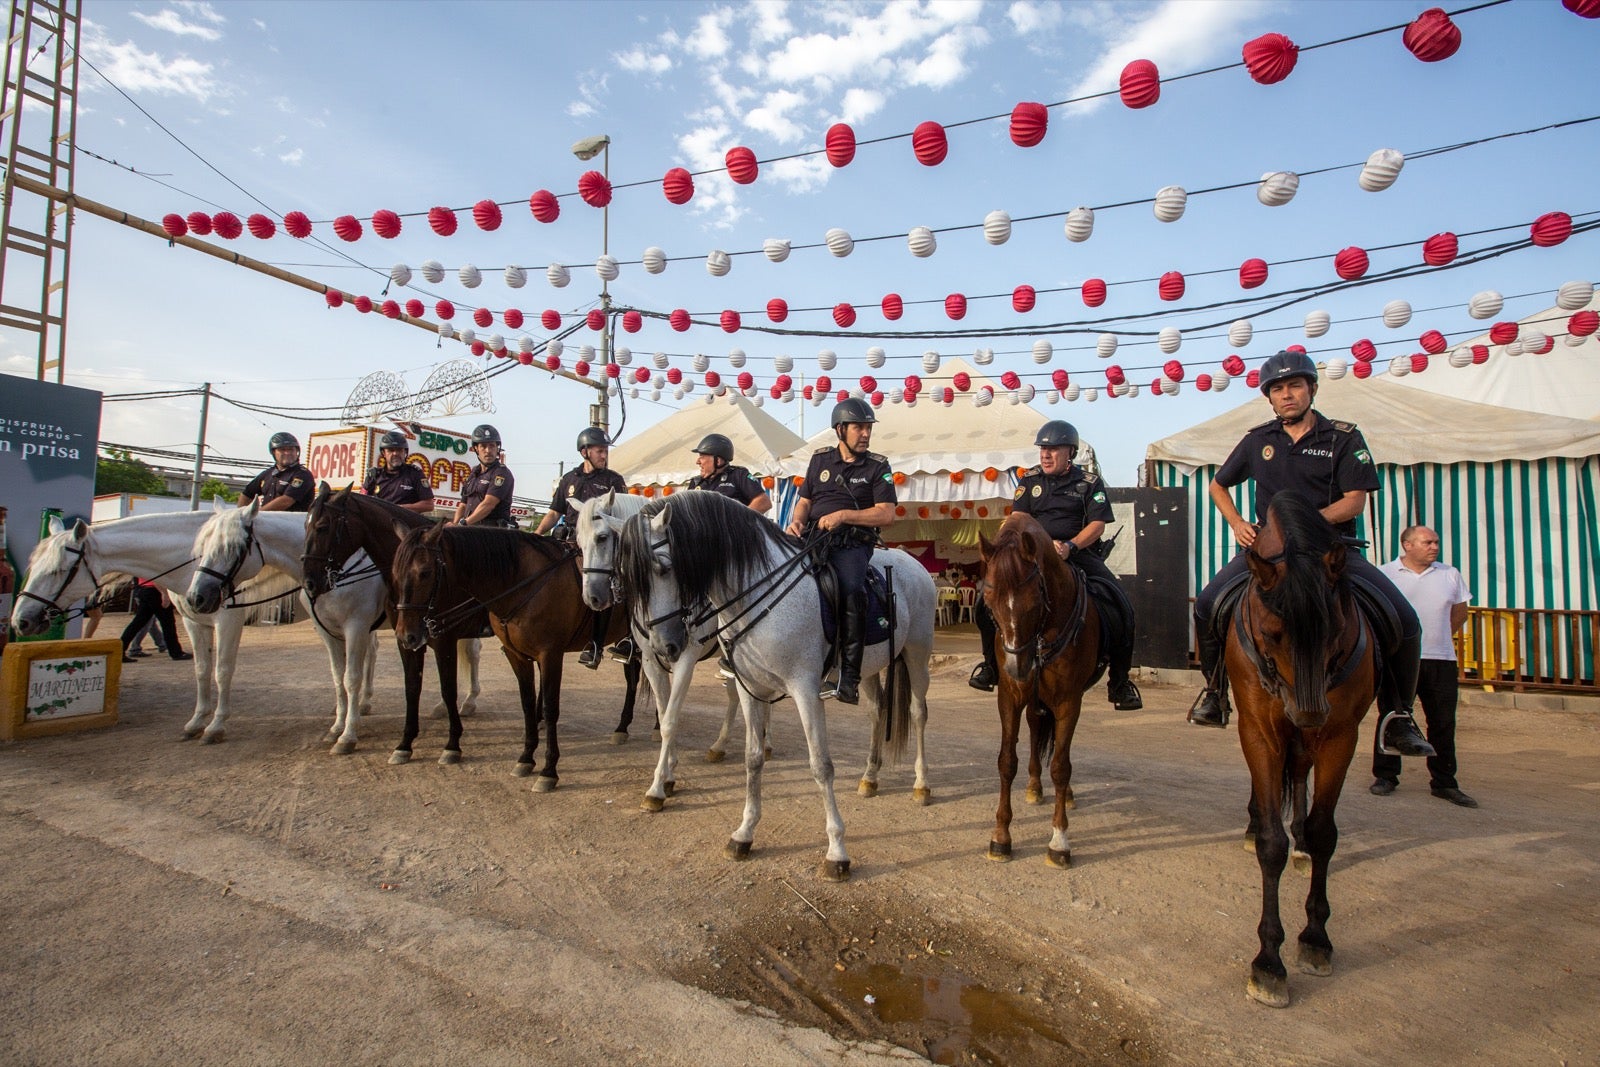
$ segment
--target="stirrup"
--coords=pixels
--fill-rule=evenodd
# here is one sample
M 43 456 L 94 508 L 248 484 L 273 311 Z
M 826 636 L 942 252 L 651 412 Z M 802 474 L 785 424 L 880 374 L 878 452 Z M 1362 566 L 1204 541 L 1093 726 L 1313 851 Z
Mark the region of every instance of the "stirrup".
M 1206 726 L 1222 729 L 1228 725 L 1230 714 L 1229 706 L 1221 691 L 1208 686 L 1201 693 L 1189 710 L 1187 720 L 1191 725 Z M 1211 697 L 1211 703 L 1216 714 L 1202 714 L 1202 706 L 1207 703 L 1207 697 Z
M 1436 756 L 1437 752 L 1421 733 L 1411 712 L 1401 709 L 1385 713 L 1380 721 L 1378 729 L 1378 746 L 1381 753 L 1387 755 L 1422 757 Z M 1402 723 L 1396 730 L 1398 735 L 1393 746 L 1388 743 L 1389 727 L 1396 722 Z
M 970 674 L 968 682 L 969 686 L 980 691 L 991 692 L 996 688 L 997 680 L 997 672 L 991 668 L 987 662 L 980 662 Z
M 601 649 L 598 642 L 590 642 L 579 654 L 578 661 L 581 665 L 592 670 L 597 670 L 601 661 Z

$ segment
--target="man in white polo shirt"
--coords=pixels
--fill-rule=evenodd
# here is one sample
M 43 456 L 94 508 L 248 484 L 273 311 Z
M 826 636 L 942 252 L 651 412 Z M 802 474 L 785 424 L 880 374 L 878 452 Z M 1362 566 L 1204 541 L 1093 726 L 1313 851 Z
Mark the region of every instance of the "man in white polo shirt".
M 1422 628 L 1421 666 L 1416 690 L 1425 717 L 1427 738 L 1437 753 L 1427 759 L 1433 795 L 1463 807 L 1477 807 L 1477 801 L 1457 788 L 1455 741 L 1458 671 L 1452 637 L 1466 621 L 1471 595 L 1458 569 L 1437 561 L 1440 551 L 1439 534 L 1424 525 L 1409 526 L 1401 534 L 1402 556 L 1379 567 L 1414 607 Z M 1375 744 L 1371 793 L 1383 797 L 1396 789 L 1402 763 L 1398 756 L 1386 754 Z

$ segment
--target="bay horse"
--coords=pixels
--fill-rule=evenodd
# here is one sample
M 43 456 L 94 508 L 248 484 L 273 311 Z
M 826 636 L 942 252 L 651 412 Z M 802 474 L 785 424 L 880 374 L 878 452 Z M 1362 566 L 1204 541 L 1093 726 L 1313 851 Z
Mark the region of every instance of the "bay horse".
M 369 560 L 386 592 L 386 620 L 391 627 L 395 621 L 390 577 L 400 540 L 396 525 L 418 530 L 433 525 L 433 519 L 347 487 L 334 493 L 325 481 L 320 486 L 307 518 L 302 553 L 304 588 L 314 606 L 361 571 L 363 558 Z M 438 761 L 446 766 L 460 761 L 461 717 L 473 713 L 479 693 L 480 636 L 487 624 L 487 612 L 479 607 L 427 639 L 427 647 L 433 648 L 441 698 L 435 716 L 448 718 L 448 738 Z M 422 650 L 398 646 L 403 668 L 406 710 L 403 737 L 388 761 L 396 766 L 412 759 L 414 741 L 420 732 L 420 707 L 424 659 Z M 458 667 L 463 656 L 468 668 L 470 691 L 465 701 L 459 701 Z
M 397 519 L 393 530 L 401 538 L 392 569 L 396 637 L 402 648 L 419 651 L 432 633 L 443 633 L 453 622 L 481 605 L 489 611 L 490 623 L 517 678 L 525 725 L 524 747 L 513 770 L 519 778 L 532 775 L 541 719 L 546 729 L 545 759 L 533 788 L 539 793 L 557 788 L 559 702 L 564 653 L 583 650 L 593 631 L 594 615 L 582 601 L 576 553 L 561 541 L 511 529 L 438 524 L 416 529 Z M 624 734 L 632 719 L 640 670 L 637 658 L 625 665 L 627 688 L 622 720 L 616 731 Z M 620 611 L 613 616 L 604 641 L 614 643 L 627 632 L 627 618 Z
M 1290 849 L 1282 815 L 1290 809 L 1312 862 L 1306 925 L 1300 934 L 1298 964 L 1302 972 L 1323 977 L 1332 973 L 1332 946 L 1327 934 L 1329 865 L 1338 841 L 1334 813 L 1359 737 L 1361 720 L 1377 694 L 1376 642 L 1371 626 L 1358 607 L 1345 570 L 1347 544 L 1311 502 L 1294 492 L 1279 492 L 1271 498 L 1264 527 L 1248 551 L 1249 578 L 1225 640 L 1225 664 L 1237 705 L 1240 743 L 1252 778 L 1251 812 L 1264 902 L 1258 928 L 1260 951 L 1252 962 L 1247 995 L 1266 1005 L 1284 1008 L 1289 1002 L 1287 973 L 1279 951 L 1285 935 L 1279 912 L 1279 883 Z M 1305 811 L 1308 774 L 1311 778 L 1311 810 Z
M 650 652 L 673 664 L 674 673 L 689 669 L 708 640 L 717 640 L 733 666 L 746 725 L 745 758 L 747 785 L 743 820 L 723 850 L 727 857 L 748 859 L 761 810 L 761 786 L 769 705 L 786 694 L 794 700 L 807 741 L 810 770 L 823 798 L 828 848 L 818 873 L 826 880 L 847 881 L 850 864 L 833 786 L 834 772 L 820 687 L 830 648 L 822 626 L 822 598 L 805 545 L 756 512 L 714 492 L 689 492 L 649 506 L 624 526 L 617 565 L 622 592 L 642 618 Z M 892 639 L 868 643 L 863 656 L 862 689 L 874 710 L 872 749 L 861 787 L 866 796 L 876 792 L 878 770 L 886 751 L 893 761 L 911 738 L 916 742 L 914 802 L 929 803 L 924 740 L 936 594 L 932 578 L 916 560 L 900 550 L 875 550 L 873 567 L 893 567 L 894 593 Z M 892 671 L 893 700 L 885 700 L 878 674 Z
M 995 823 L 988 849 L 988 859 L 1005 862 L 1012 858 L 1011 789 L 1018 767 L 1016 751 L 1021 719 L 1026 716 L 1030 740 L 1026 797 L 1028 804 L 1042 803 L 1041 763 L 1048 756 L 1055 803 L 1046 862 L 1064 869 L 1071 863 L 1067 810 L 1076 806 L 1071 787 L 1071 744 L 1082 709 L 1083 694 L 1097 681 L 1104 667 L 1099 613 L 1082 574 L 1059 555 L 1050 536 L 1030 514 L 1014 511 L 1003 521 L 992 542 L 980 534 L 980 553 L 985 566 L 984 599 L 996 623 L 996 659 L 1001 665 L 997 695 L 1001 732 L 998 765 L 1000 788 Z

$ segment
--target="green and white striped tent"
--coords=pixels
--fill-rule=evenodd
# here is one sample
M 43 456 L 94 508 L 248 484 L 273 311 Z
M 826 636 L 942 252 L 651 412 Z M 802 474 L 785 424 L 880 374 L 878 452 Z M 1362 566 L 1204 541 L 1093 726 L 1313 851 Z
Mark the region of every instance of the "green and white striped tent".
M 1419 521 L 1440 531 L 1443 560 L 1461 569 L 1478 607 L 1528 609 L 1593 610 L 1600 606 L 1600 422 L 1540 414 L 1424 393 L 1383 378 L 1322 380 L 1315 407 L 1328 417 L 1358 423 L 1378 464 L 1381 485 L 1358 526 L 1372 543 L 1367 556 L 1378 563 L 1398 556 L 1401 529 Z M 1199 590 L 1238 550 L 1231 532 L 1211 504 L 1207 491 L 1212 476 L 1247 430 L 1273 417 L 1266 399 L 1259 395 L 1229 412 L 1151 445 L 1145 454 L 1152 486 L 1184 488 L 1190 499 L 1190 593 Z M 1586 640 L 1567 667 L 1583 678 L 1594 680 L 1594 651 Z M 1247 518 L 1255 514 L 1254 486 L 1247 483 L 1232 490 L 1236 505 Z

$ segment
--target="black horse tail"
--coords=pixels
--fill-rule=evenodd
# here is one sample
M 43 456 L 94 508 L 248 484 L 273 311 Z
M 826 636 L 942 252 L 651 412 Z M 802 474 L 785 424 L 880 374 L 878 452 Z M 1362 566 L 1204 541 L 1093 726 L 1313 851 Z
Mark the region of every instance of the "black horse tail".
M 1292 819 L 1293 815 L 1296 785 L 1302 780 L 1296 770 L 1304 751 L 1303 741 L 1299 730 L 1291 730 L 1284 753 L 1281 776 L 1280 818 Z
M 886 710 L 886 718 L 884 754 L 885 761 L 891 766 L 898 766 L 905 751 L 911 720 L 910 708 L 911 702 L 911 687 L 908 667 L 902 654 L 890 664 L 889 670 L 894 673 L 893 706 Z
M 1055 745 L 1055 717 L 1053 711 L 1047 707 L 1039 706 L 1039 722 L 1045 738 L 1041 756 L 1042 763 L 1048 765 L 1053 756 Z

